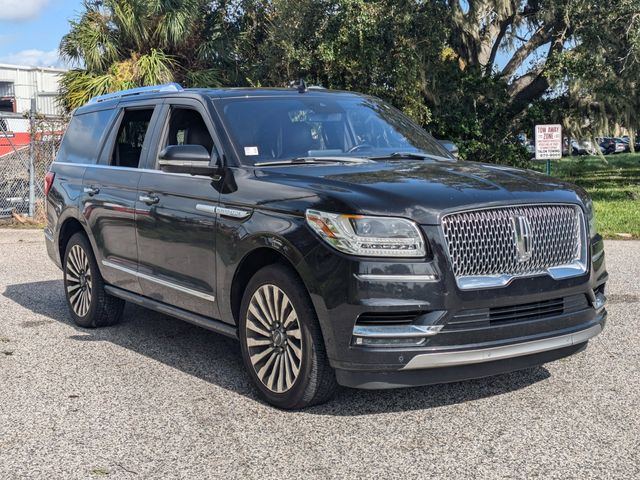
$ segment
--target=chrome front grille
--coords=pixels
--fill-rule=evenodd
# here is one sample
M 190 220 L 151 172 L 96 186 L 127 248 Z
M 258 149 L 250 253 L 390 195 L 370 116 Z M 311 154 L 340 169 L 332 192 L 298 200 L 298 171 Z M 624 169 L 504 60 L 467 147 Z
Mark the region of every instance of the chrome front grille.
M 586 271 L 586 238 L 583 214 L 579 207 L 568 205 L 528 205 L 477 210 L 450 214 L 443 217 L 442 226 L 454 275 L 460 288 L 467 289 L 507 285 L 513 278 L 548 274 L 555 278 L 564 278 L 581 274 Z

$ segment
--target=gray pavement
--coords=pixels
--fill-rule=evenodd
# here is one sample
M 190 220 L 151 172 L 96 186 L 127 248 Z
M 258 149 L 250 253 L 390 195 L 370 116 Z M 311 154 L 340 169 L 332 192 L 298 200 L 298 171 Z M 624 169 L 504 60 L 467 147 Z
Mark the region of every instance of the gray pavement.
M 128 305 L 122 325 L 98 330 L 75 328 L 66 311 L 60 273 L 46 255 L 41 232 L 0 229 L 0 479 L 31 478 L 83 479 L 88 478 L 454 478 L 640 478 L 640 242 L 607 242 L 609 275 L 609 326 L 581 354 L 541 367 L 482 380 L 402 390 L 371 392 L 343 389 L 330 404 L 292 413 L 277 411 L 258 400 L 242 367 L 237 344 L 231 340 L 159 314 Z

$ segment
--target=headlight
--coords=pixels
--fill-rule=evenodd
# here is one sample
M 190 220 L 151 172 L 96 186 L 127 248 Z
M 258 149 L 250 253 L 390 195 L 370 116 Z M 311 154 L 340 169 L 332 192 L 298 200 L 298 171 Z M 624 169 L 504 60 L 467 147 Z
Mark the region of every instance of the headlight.
M 590 198 L 585 204 L 587 215 L 589 230 L 589 235 L 592 239 L 597 233 L 597 228 L 596 224 L 595 211 L 593 203 Z
M 381 217 L 327 213 L 315 210 L 306 210 L 306 219 L 311 228 L 325 241 L 333 247 L 342 252 L 355 255 L 382 257 L 421 257 L 426 255 L 425 243 L 418 227 L 414 222 L 401 218 Z

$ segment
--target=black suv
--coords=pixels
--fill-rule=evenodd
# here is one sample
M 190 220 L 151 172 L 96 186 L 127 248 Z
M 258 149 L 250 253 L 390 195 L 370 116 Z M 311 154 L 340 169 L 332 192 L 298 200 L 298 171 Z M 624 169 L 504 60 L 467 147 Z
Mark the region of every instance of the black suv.
M 72 318 L 81 327 L 111 326 L 120 320 L 126 300 L 238 339 L 247 370 L 264 399 L 281 408 L 298 408 L 326 401 L 338 385 L 369 389 L 413 386 L 475 378 L 538 365 L 578 352 L 602 330 L 606 319 L 604 286 L 607 279 L 602 239 L 594 229 L 593 207 L 585 191 L 541 174 L 501 166 L 458 161 L 434 139 L 397 110 L 373 97 L 314 88 L 270 89 L 185 89 L 173 84 L 125 91 L 96 98 L 74 112 L 57 158 L 46 177 L 48 254 L 64 271 L 64 288 Z

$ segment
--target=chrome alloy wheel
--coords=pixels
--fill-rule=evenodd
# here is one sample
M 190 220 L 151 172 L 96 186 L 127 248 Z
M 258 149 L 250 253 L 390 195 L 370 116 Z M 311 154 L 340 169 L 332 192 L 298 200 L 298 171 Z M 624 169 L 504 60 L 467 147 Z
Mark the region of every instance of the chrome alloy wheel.
M 275 285 L 268 284 L 262 286 L 255 291 L 250 301 L 247 313 L 246 324 L 246 338 L 250 359 L 253 367 L 262 384 L 274 393 L 284 393 L 292 387 L 300 373 L 302 360 L 302 338 L 301 329 L 297 314 L 287 295 Z
M 66 285 L 67 294 L 74 313 L 80 317 L 86 316 L 91 306 L 92 278 L 90 267 L 89 258 L 83 249 L 78 245 L 73 245 L 68 256 L 65 269 Z

